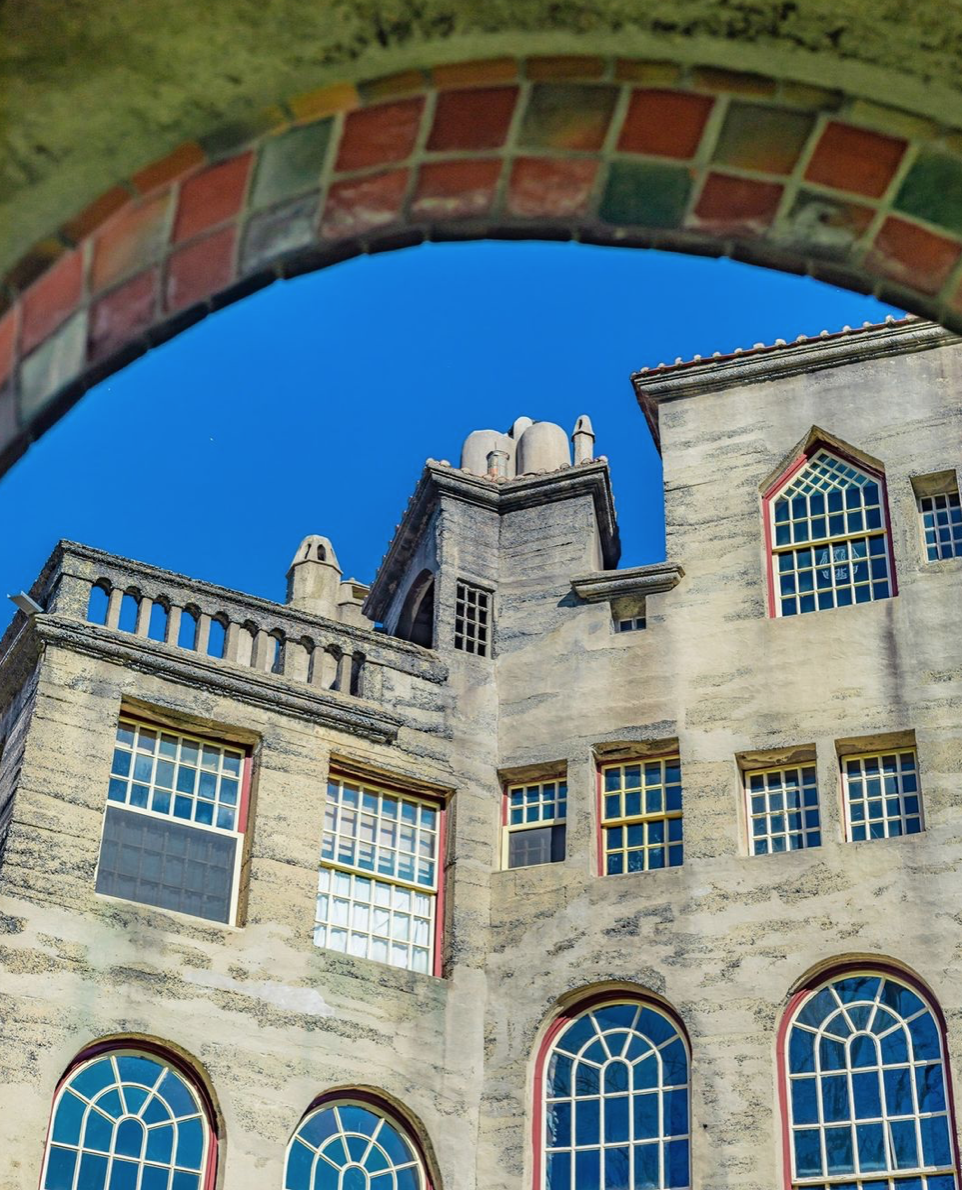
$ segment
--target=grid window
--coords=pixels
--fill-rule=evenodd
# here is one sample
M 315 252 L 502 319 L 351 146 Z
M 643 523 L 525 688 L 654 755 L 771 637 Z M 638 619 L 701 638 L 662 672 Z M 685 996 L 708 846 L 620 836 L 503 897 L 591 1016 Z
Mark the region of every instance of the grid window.
M 853 841 L 883 838 L 919 833 L 923 828 L 920 790 L 916 751 L 912 749 L 842 759 L 842 774 L 849 839 Z
M 683 862 L 682 821 L 682 792 L 680 760 L 675 756 L 623 764 L 605 765 L 602 770 L 602 808 L 601 817 L 603 870 L 606 875 L 678 866 Z
M 481 588 L 459 581 L 457 585 L 455 627 L 455 648 L 480 656 L 490 656 L 490 615 L 491 593 Z
M 962 555 L 962 509 L 958 489 L 944 494 L 919 496 L 918 503 L 927 561 L 935 561 Z
M 563 1029 L 548 1054 L 544 1082 L 542 1149 L 544 1160 L 544 1190 L 670 1190 L 690 1188 L 688 1052 L 675 1024 L 654 1006 L 637 1002 L 612 1002 L 582 1013 Z
M 617 630 L 620 632 L 627 632 L 644 630 L 646 627 L 646 617 L 643 615 L 620 619 L 617 622 Z
M 108 789 L 96 883 L 98 893 L 229 924 L 236 914 L 243 821 L 244 752 L 220 743 L 122 718 L 118 724 Z
M 566 781 L 554 780 L 545 782 L 510 785 L 506 792 L 506 867 L 515 868 L 562 861 L 565 857 L 567 788 Z
M 388 791 L 360 782 L 333 778 L 329 782 L 322 843 L 314 939 L 316 945 L 428 974 L 433 968 L 441 816 L 438 804 Z
M 957 1190 L 953 1147 L 954 1125 L 950 1115 L 941 1033 L 930 1007 L 915 990 L 893 977 L 870 971 L 840 977 L 813 991 L 797 1010 L 787 1037 L 788 1104 L 792 1138 L 793 1187 L 827 1190 Z
M 815 765 L 745 772 L 750 850 L 755 855 L 787 851 L 819 846 L 821 842 L 820 816 Z
M 285 1190 L 363 1190 L 368 1187 L 390 1190 L 424 1190 L 426 1183 L 422 1164 L 411 1142 L 401 1129 L 368 1102 L 343 1101 L 336 1104 L 326 1104 L 309 1114 L 299 1127 L 289 1146 L 284 1184 Z
M 785 616 L 885 599 L 893 593 L 893 578 L 888 549 L 886 517 L 880 481 L 822 449 L 772 500 L 773 576 L 777 614 Z

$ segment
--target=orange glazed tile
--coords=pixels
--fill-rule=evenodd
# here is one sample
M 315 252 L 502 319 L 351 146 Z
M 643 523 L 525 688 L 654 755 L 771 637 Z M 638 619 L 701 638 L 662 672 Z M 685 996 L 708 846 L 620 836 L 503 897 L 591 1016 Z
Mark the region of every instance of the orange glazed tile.
M 186 181 L 181 188 L 173 236 L 174 243 L 181 242 L 236 215 L 243 205 L 252 161 L 252 152 L 247 152 L 210 167 Z
M 639 61 L 628 59 L 618 59 L 615 65 L 615 77 L 617 81 L 639 82 L 650 85 L 670 86 L 678 82 L 681 76 L 681 69 L 675 63 L 651 61 Z
M 695 155 L 709 114 L 715 102 L 711 97 L 667 90 L 647 89 L 633 91 L 618 143 L 618 150 L 688 160 Z
M 25 355 L 41 342 L 74 311 L 81 298 L 83 279 L 83 252 L 75 250 L 57 261 L 24 295 L 22 303 L 23 319 L 21 341 L 21 350 Z
M 443 89 L 492 84 L 513 81 L 517 76 L 518 70 L 516 60 L 509 58 L 499 58 L 435 67 L 431 72 L 433 83 L 439 89 Z
M 364 102 L 370 103 L 412 94 L 424 89 L 428 83 L 424 72 L 413 69 L 392 75 L 362 82 L 358 88 Z
M 321 235 L 328 239 L 341 239 L 360 235 L 398 220 L 402 213 L 409 175 L 409 170 L 400 170 L 333 184 L 329 190 L 321 226 Z
M 64 225 L 62 230 L 69 239 L 76 243 L 103 225 L 108 218 L 130 201 L 132 197 L 129 191 L 121 186 L 115 186 L 100 196 L 72 220 Z
M 481 150 L 498 148 L 505 142 L 518 94 L 518 87 L 502 87 L 442 92 L 438 97 L 433 125 L 427 146 L 428 150 Z
M 584 215 L 588 209 L 593 186 L 598 170 L 598 163 L 590 159 L 519 158 L 515 161 L 511 176 L 508 197 L 509 214 L 524 217 L 568 218 Z
M 772 223 L 783 191 L 782 185 L 760 182 L 713 173 L 706 180 L 695 209 L 695 221 L 700 226 L 724 232 L 746 232 L 753 235 L 762 232 Z
M 890 216 L 882 226 L 866 262 L 869 267 L 902 284 L 927 294 L 937 294 L 945 283 L 962 254 L 962 246 L 959 242 L 947 239 L 918 226 Z
M 150 263 L 159 255 L 165 243 L 170 197 L 169 191 L 131 205 L 117 214 L 95 239 L 91 277 L 91 290 L 97 292 Z
M 297 120 L 301 121 L 353 110 L 359 106 L 361 101 L 356 86 L 344 83 L 318 89 L 296 96 L 289 101 L 288 106 Z
M 19 308 L 15 306 L 0 318 L 0 385 L 3 384 L 12 371 L 15 352 L 17 330 L 19 318 Z
M 336 166 L 337 170 L 344 172 L 402 161 L 410 155 L 416 142 L 424 101 L 421 97 L 353 112 L 346 119 Z
M 574 79 L 595 79 L 604 75 L 605 63 L 603 58 L 591 56 L 550 56 L 529 58 L 526 65 L 526 74 L 529 79 L 536 81 L 554 81 Z
M 156 317 L 159 272 L 154 268 L 132 278 L 100 299 L 92 308 L 89 327 L 88 358 L 93 362 L 103 359 L 126 345 L 149 329 Z
M 411 213 L 416 218 L 451 219 L 475 217 L 488 213 L 492 204 L 502 164 L 500 160 L 466 160 L 429 163 L 421 167 Z
M 145 194 L 184 176 L 188 172 L 200 165 L 206 160 L 206 155 L 200 145 L 195 140 L 181 145 L 167 156 L 151 164 L 132 176 L 132 182 L 140 193 Z
M 730 92 L 753 95 L 765 96 L 774 94 L 776 87 L 775 81 L 755 74 L 706 67 L 694 70 L 694 81 L 697 86 L 713 91 Z
M 832 121 L 828 124 L 819 141 L 805 173 L 805 179 L 838 189 L 878 198 L 884 194 L 901 160 L 906 147 L 906 141 Z
M 169 259 L 166 272 L 165 307 L 167 311 L 174 312 L 202 301 L 227 286 L 233 278 L 233 265 L 236 228 L 231 224 L 174 252 Z

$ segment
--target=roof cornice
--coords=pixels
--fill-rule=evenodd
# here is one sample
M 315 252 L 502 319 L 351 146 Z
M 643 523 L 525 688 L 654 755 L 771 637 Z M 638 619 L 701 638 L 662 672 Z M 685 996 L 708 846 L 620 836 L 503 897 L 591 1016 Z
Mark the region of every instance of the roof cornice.
M 760 347 L 728 355 L 642 370 L 632 374 L 631 380 L 636 396 L 656 442 L 660 444 L 658 426 L 658 407 L 664 402 L 731 389 L 738 386 L 771 381 L 814 371 L 958 344 L 962 338 L 933 322 L 914 318 L 829 335 Z
M 624 596 L 648 595 L 672 590 L 685 574 L 683 568 L 675 563 L 664 562 L 651 565 L 606 572 L 598 572 L 571 579 L 571 585 L 578 597 L 587 602 L 601 602 Z

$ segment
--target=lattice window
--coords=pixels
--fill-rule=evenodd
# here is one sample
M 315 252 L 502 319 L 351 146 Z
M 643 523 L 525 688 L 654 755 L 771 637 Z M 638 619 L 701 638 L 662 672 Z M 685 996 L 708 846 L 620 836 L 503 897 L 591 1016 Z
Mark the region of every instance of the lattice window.
M 821 831 L 816 769 L 813 764 L 808 765 L 747 771 L 744 776 L 747 805 L 748 833 L 751 853 L 757 855 L 820 846 Z
M 423 1164 L 410 1140 L 399 1125 L 365 1103 L 348 1101 L 323 1106 L 310 1113 L 300 1125 L 288 1148 L 284 1186 L 286 1190 L 428 1190 Z
M 515 868 L 562 861 L 565 857 L 567 790 L 566 780 L 556 780 L 508 785 L 505 795 L 505 867 Z
M 322 845 L 314 937 L 315 945 L 425 973 L 435 970 L 437 907 L 440 873 L 442 813 L 439 803 L 352 780 L 333 777 L 329 782 Z
M 654 1006 L 634 1001 L 616 1001 L 582 1012 L 558 1034 L 547 1055 L 542 1100 L 543 1120 L 541 1135 L 544 1190 L 584 1190 L 588 1188 L 645 1188 L 649 1190 L 684 1190 L 690 1186 L 688 1052 L 677 1027 L 666 1014 Z
M 868 970 L 833 979 L 804 998 L 794 1013 L 786 1038 L 787 1094 L 792 1141 L 792 1186 L 821 1190 L 957 1190 L 953 1144 L 955 1130 L 949 1109 L 943 1040 L 933 1013 L 920 992 L 894 976 Z
M 931 562 L 947 558 L 962 556 L 962 509 L 958 487 L 951 491 L 933 495 L 918 495 L 917 500 L 927 560 Z
M 491 652 L 491 591 L 458 580 L 456 594 L 455 637 L 454 644 L 457 649 L 480 656 L 489 656 Z
M 877 754 L 843 757 L 841 763 L 848 838 L 853 841 L 882 838 L 919 833 L 923 828 L 921 797 L 916 753 L 914 749 L 901 749 Z
M 210 1126 L 198 1095 L 186 1078 L 161 1058 L 143 1052 L 120 1050 L 82 1062 L 66 1079 L 55 1101 L 42 1182 L 44 1190 L 203 1190 L 212 1156 Z
M 247 774 L 244 753 L 237 747 L 122 717 L 118 725 L 109 782 L 96 889 L 101 893 L 223 922 L 235 920 L 242 838 L 245 827 Z
M 822 448 L 771 500 L 774 598 L 777 615 L 786 616 L 884 599 L 893 595 L 894 576 L 889 553 L 887 515 L 881 479 Z
M 603 873 L 612 874 L 678 866 L 683 860 L 682 795 L 680 760 L 678 756 L 602 766 L 601 818 Z

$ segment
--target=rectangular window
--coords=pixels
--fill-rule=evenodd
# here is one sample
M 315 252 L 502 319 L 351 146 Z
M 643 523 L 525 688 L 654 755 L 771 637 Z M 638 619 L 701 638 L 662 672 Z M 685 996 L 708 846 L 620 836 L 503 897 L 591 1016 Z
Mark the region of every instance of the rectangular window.
M 878 754 L 842 757 L 841 761 L 846 823 L 849 841 L 857 841 L 919 833 L 923 828 L 917 757 L 915 749 L 900 749 Z
M 601 774 L 601 835 L 602 873 L 609 874 L 649 870 L 680 865 L 683 861 L 682 792 L 680 758 L 675 756 L 604 765 Z
M 460 650 L 480 656 L 489 656 L 491 644 L 490 627 L 490 615 L 491 593 L 484 589 L 458 580 L 456 592 L 455 647 Z
M 437 973 L 439 915 L 438 908 L 443 832 L 443 810 L 439 802 L 392 791 L 358 780 L 332 776 L 328 784 L 323 834 L 314 937 L 315 945 L 424 973 Z
M 819 802 L 815 766 L 810 765 L 747 771 L 744 775 L 750 853 L 756 855 L 820 846 L 821 841 Z
M 97 892 L 229 924 L 235 920 L 249 773 L 246 755 L 240 748 L 121 717 L 118 726 L 108 792 L 96 886 Z
M 636 616 L 617 621 L 617 630 L 620 632 L 639 631 L 646 629 L 646 618 L 643 616 Z
M 505 794 L 505 866 L 509 869 L 563 861 L 565 857 L 567 785 L 565 780 L 557 780 L 508 785 Z
M 962 509 L 958 487 L 941 494 L 919 495 L 917 499 L 927 560 L 931 562 L 962 555 Z

